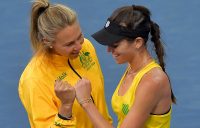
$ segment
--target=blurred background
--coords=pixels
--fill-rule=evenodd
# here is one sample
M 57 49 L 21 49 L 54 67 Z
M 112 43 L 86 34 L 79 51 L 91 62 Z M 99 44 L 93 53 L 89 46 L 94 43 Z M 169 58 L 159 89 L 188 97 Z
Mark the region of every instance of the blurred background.
M 126 65 L 116 65 L 111 55 L 106 53 L 106 47 L 97 44 L 94 39 L 92 39 L 90 35 L 103 27 L 108 17 L 114 9 L 124 5 L 128 5 L 137 4 L 146 6 L 152 11 L 152 19 L 161 26 L 162 39 L 165 43 L 165 47 L 167 55 L 166 58 L 166 67 L 172 83 L 172 87 L 177 98 L 177 105 L 173 105 L 172 123 L 171 128 L 200 128 L 200 69 L 198 63 L 200 63 L 200 43 L 198 38 L 200 35 L 199 29 L 200 17 L 198 16 L 200 12 L 200 0 L 151 0 L 153 1 L 145 0 L 52 0 L 51 3 L 61 3 L 69 6 L 77 12 L 84 35 L 93 42 L 100 61 L 105 80 L 105 86 L 106 98 L 110 113 L 114 120 L 114 125 L 116 126 L 118 120 L 112 110 L 110 101 L 113 93 L 125 69 Z M 9 128 L 26 128 L 30 127 L 26 113 L 18 97 L 18 81 L 22 72 L 29 60 L 32 54 L 31 51 L 29 39 L 29 18 L 31 3 L 29 0 L 6 0 L 0 2 L 0 47 L 2 48 L 0 51 L 0 79 L 1 83 L 0 94 L 0 127 Z

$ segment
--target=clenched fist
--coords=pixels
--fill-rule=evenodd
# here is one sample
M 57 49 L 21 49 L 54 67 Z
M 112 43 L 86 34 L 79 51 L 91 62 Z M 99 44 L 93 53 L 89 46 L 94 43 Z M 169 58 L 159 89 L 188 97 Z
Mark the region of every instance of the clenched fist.
M 68 105 L 73 104 L 73 103 L 75 99 L 76 93 L 74 87 L 71 86 L 68 82 L 64 82 L 60 80 L 56 80 L 55 83 L 55 92 L 56 96 L 60 99 L 63 105 Z
M 84 78 L 82 78 L 82 79 L 78 81 L 76 85 L 74 86 L 76 91 L 76 97 L 79 102 L 79 103 L 84 100 L 90 98 L 91 98 L 91 84 L 89 80 Z

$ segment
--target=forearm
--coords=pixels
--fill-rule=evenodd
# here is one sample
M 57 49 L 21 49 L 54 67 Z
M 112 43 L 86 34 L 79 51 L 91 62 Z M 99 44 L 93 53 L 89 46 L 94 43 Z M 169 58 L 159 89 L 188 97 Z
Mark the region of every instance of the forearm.
M 115 128 L 110 124 L 109 123 L 109 122 L 103 118 L 103 117 L 99 112 L 95 105 L 94 106 L 93 102 L 88 102 L 90 103 L 86 103 L 82 104 L 82 106 L 92 122 L 95 127 L 96 128 Z

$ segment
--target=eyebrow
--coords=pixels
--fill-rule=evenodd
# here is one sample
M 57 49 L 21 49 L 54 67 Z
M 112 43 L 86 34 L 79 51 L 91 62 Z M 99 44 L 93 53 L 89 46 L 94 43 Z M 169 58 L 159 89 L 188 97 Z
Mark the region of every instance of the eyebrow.
M 119 44 L 119 42 L 114 43 L 107 46 L 111 47 L 117 47 Z

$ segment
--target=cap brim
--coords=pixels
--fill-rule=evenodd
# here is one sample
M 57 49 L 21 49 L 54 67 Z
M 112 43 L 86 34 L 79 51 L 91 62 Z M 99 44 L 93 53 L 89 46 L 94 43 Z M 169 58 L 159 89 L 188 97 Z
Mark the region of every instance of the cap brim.
M 105 28 L 104 28 L 99 31 L 91 35 L 97 42 L 103 45 L 112 45 L 112 44 L 117 42 L 118 41 L 119 41 L 124 38 L 126 38 L 124 36 L 116 35 L 105 30 Z

